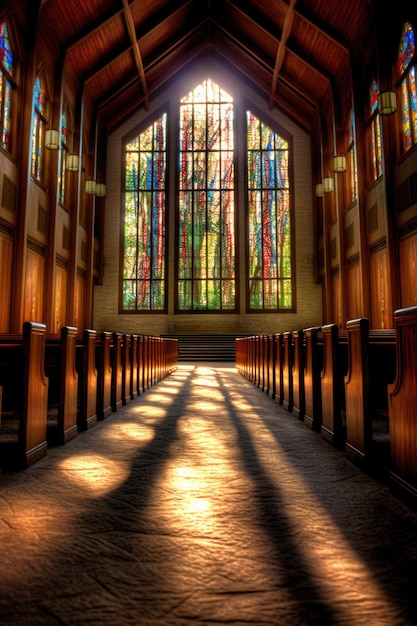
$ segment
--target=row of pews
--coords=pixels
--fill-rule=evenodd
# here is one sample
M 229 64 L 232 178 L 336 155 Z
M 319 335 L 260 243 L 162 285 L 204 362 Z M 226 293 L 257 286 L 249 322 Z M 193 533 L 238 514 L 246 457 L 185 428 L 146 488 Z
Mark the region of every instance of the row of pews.
M 350 320 L 343 331 L 335 324 L 281 333 L 240 338 L 236 339 L 236 367 L 238 371 L 330 443 L 344 450 L 348 458 L 368 472 L 388 481 L 393 492 L 413 507 L 417 508 L 417 306 L 395 311 L 395 328 L 390 330 L 370 330 L 368 318 Z
M 66 326 L 62 328 L 60 336 L 47 336 L 45 325 L 31 322 L 24 322 L 22 334 L 0 334 L 0 467 L 3 471 L 24 469 L 47 454 L 48 445 L 61 445 L 71 440 L 81 431 L 88 429 L 144 392 L 174 370 L 178 362 L 178 345 L 176 340 L 152 336 L 111 332 L 97 332 L 86 329 L 81 336 L 74 327 Z

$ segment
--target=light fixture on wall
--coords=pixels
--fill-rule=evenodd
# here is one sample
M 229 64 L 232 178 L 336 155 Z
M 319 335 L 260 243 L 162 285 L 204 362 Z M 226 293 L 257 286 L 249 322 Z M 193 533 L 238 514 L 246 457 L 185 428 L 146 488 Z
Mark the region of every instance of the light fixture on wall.
M 316 196 L 318 197 L 322 197 L 324 196 L 324 192 L 323 183 L 318 183 L 320 184 L 316 184 Z
M 378 95 L 378 113 L 381 115 L 389 115 L 395 113 L 397 109 L 396 96 L 396 92 L 390 89 L 385 90 L 387 91 L 381 91 Z
M 334 172 L 337 173 L 342 173 L 346 171 L 346 156 L 344 155 L 336 155 L 334 158 Z
M 325 193 L 332 192 L 333 192 L 334 188 L 334 182 L 332 177 L 328 176 L 323 178 L 323 188 Z
M 58 130 L 54 129 L 49 129 L 45 131 L 45 146 L 47 149 L 54 150 L 58 150 L 60 146 L 60 134 Z
M 103 183 L 96 183 L 96 187 L 95 194 L 97 197 L 104 197 L 106 194 L 106 185 Z
M 96 193 L 96 181 L 91 179 L 87 179 L 86 182 L 85 189 L 86 193 L 92 195 Z
M 73 172 L 78 171 L 79 169 L 79 158 L 78 154 L 74 154 L 70 153 L 67 157 L 67 170 Z

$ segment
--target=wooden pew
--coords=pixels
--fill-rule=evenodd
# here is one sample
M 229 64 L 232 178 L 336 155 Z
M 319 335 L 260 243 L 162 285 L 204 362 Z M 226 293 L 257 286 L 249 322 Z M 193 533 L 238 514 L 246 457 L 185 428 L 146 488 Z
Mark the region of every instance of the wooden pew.
M 396 328 L 396 376 L 394 382 L 388 387 L 390 431 L 390 469 L 389 482 L 391 490 L 399 497 L 409 505 L 417 510 L 417 361 L 417 306 L 396 310 L 394 316 Z
M 304 330 L 305 342 L 305 374 L 304 378 L 305 408 L 304 423 L 312 429 L 320 432 L 322 420 L 321 393 L 321 374 L 323 361 L 322 344 L 321 339 L 319 342 L 319 327 L 312 327 Z
M 291 412 L 293 407 L 293 381 L 292 377 L 293 361 L 293 352 L 292 333 L 289 331 L 283 333 L 283 354 L 282 365 L 283 387 L 283 407 Z
M 130 334 L 123 334 L 122 337 L 121 351 L 122 371 L 122 404 L 124 405 L 128 404 L 131 400 L 131 338 Z
M 79 380 L 79 395 L 77 425 L 80 431 L 87 430 L 96 424 L 97 420 L 97 380 L 96 357 L 96 330 L 85 329 L 81 339 L 77 344 L 77 368 Z
M 277 344 L 275 335 L 269 335 L 268 338 L 268 394 L 271 398 L 275 398 L 276 389 L 275 380 L 275 374 L 276 370 L 275 365 Z
M 48 380 L 45 374 L 45 343 L 46 327 L 42 324 L 26 321 L 23 325 L 23 333 L 15 335 L 4 334 L 0 335 L 0 385 L 2 389 L 2 406 L 0 440 L 0 462 L 2 470 L 20 470 L 26 468 L 47 454 L 47 441 L 46 437 L 47 427 Z
M 77 331 L 76 327 L 64 326 L 61 330 L 60 337 L 54 336 L 46 336 L 45 355 L 45 371 L 49 381 L 48 402 L 47 437 L 48 444 L 55 445 L 62 445 L 74 438 L 78 434 L 77 419 L 78 393 L 78 374 L 76 368 L 76 351 Z
M 112 336 L 111 353 L 112 374 L 111 389 L 111 403 L 112 411 L 114 412 L 120 409 L 123 405 L 123 376 L 122 353 L 122 345 L 123 337 L 121 333 L 113 332 Z
M 298 419 L 303 420 L 305 412 L 305 391 L 304 386 L 305 364 L 305 357 L 304 334 L 303 330 L 296 330 L 292 332 L 293 342 L 293 369 L 292 373 L 293 389 L 293 405 L 292 412 Z
M 345 408 L 345 398 L 344 381 L 347 371 L 347 335 L 340 333 L 338 325 L 334 324 L 329 324 L 322 327 L 323 343 L 323 367 L 321 373 L 322 422 L 321 427 L 321 436 L 330 443 L 338 447 L 344 447 L 346 439 Z
M 346 415 L 346 437 L 345 452 L 350 459 L 367 470 L 380 474 L 388 474 L 389 456 L 388 384 L 392 383 L 395 377 L 395 334 L 393 330 L 369 330 L 369 322 L 367 318 L 360 318 L 347 322 L 348 344 L 348 368 L 345 380 Z
M 144 391 L 144 335 L 138 335 L 137 344 L 137 358 L 138 374 L 137 378 L 138 390 L 138 394 L 142 394 Z
M 101 420 L 111 415 L 112 409 L 111 403 L 112 379 L 111 350 L 112 332 L 102 331 L 96 343 L 97 388 L 97 418 Z
M 276 333 L 275 336 L 275 401 L 279 403 L 279 404 L 283 404 L 284 391 L 283 378 L 283 333 Z
M 130 390 L 130 395 L 132 400 L 136 398 L 139 393 L 138 370 L 138 334 L 132 334 L 130 341 L 130 363 L 131 367 Z

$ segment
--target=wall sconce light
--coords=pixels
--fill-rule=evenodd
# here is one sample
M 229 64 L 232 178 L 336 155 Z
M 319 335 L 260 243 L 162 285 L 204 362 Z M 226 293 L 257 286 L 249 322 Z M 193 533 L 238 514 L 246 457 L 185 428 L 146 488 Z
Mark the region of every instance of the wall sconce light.
M 79 158 L 78 154 L 68 154 L 67 159 L 67 170 L 70 171 L 74 172 L 79 170 Z
M 96 183 L 96 188 L 95 195 L 98 197 L 104 197 L 106 194 L 106 185 L 103 183 Z
M 318 183 L 320 184 L 316 184 L 316 196 L 318 197 L 322 197 L 324 196 L 324 192 L 323 183 Z
M 389 115 L 395 113 L 397 109 L 396 95 L 395 91 L 389 89 L 378 94 L 378 113 L 381 115 Z
M 89 179 L 87 180 L 86 181 L 85 190 L 87 194 L 95 194 L 96 192 L 96 181 L 94 180 Z
M 342 173 L 346 171 L 346 159 L 345 155 L 336 155 L 334 158 L 334 172 L 337 173 Z
M 60 134 L 58 130 L 54 129 L 49 129 L 45 131 L 45 146 L 47 149 L 54 150 L 58 150 L 60 146 Z
M 323 188 L 325 193 L 332 192 L 334 189 L 334 183 L 333 178 L 328 176 L 323 178 Z

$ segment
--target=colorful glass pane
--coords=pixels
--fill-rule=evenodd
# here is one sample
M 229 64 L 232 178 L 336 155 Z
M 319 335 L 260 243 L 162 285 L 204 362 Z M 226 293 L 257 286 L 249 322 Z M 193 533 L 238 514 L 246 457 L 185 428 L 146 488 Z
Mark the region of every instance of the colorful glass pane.
M 406 22 L 404 25 L 403 31 L 400 43 L 398 58 L 400 73 L 401 75 L 406 71 L 410 64 L 414 56 L 415 52 L 415 37 L 413 29 L 410 23 Z
M 291 226 L 289 180 L 289 146 L 287 141 L 248 110 L 247 115 L 248 208 L 249 306 L 250 310 L 266 310 L 289 309 L 293 307 L 291 280 L 292 274 L 291 251 Z
M 40 78 L 37 78 L 35 82 L 34 93 L 34 105 L 38 112 L 42 114 L 44 110 L 44 95 L 41 83 Z
M 0 62 L 6 71 L 12 76 L 13 70 L 13 56 L 10 44 L 10 41 L 8 33 L 7 24 L 4 22 L 0 24 Z
M 67 128 L 67 113 L 65 109 L 62 111 L 61 122 L 61 140 L 65 145 L 67 142 L 67 133 L 68 135 Z
M 356 201 L 357 197 L 358 184 L 357 181 L 356 153 L 354 137 L 354 116 L 352 110 L 350 117 L 349 138 L 348 157 L 350 177 L 351 199 L 352 202 Z
M 124 240 L 123 293 L 123 309 L 134 311 L 163 311 L 165 307 L 165 251 L 166 227 L 165 223 L 166 153 L 166 114 L 164 114 L 137 137 L 126 145 L 125 154 L 125 207 Z
M 413 29 L 410 23 L 406 22 L 404 26 L 398 53 L 398 63 L 401 76 L 401 93 L 402 115 L 402 130 L 403 148 L 405 152 L 417 143 L 417 97 L 415 67 L 411 65 L 415 55 L 415 37 Z
M 233 99 L 227 93 L 211 80 L 206 80 L 181 100 L 180 111 L 179 194 L 179 208 L 178 293 L 178 309 L 184 311 L 207 310 L 234 310 L 236 306 L 235 269 L 235 241 Z
M 373 79 L 371 84 L 370 93 L 369 103 L 370 107 L 370 114 L 371 116 L 377 112 L 378 106 L 378 86 L 375 80 Z

